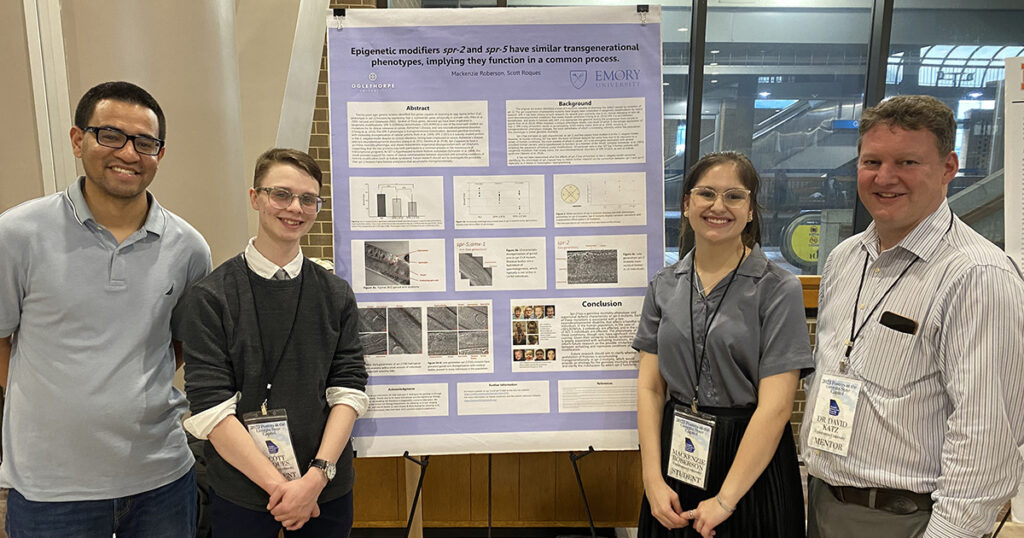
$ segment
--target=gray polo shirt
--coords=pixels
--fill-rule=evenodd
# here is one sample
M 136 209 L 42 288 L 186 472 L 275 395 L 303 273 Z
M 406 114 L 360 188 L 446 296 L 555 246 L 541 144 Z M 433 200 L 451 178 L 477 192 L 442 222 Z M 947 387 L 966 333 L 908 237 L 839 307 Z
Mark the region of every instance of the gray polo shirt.
M 813 371 L 813 360 L 809 342 L 801 284 L 797 278 L 768 260 L 756 244 L 750 254 L 742 263 L 708 334 L 708 347 L 701 376 L 699 405 L 715 407 L 752 407 L 756 405 L 760 379 L 788 371 L 801 370 L 803 376 Z M 658 355 L 659 368 L 671 395 L 687 403 L 693 398 L 696 375 L 696 364 L 691 345 L 690 289 L 693 285 L 689 276 L 693 255 L 692 251 L 677 263 L 663 269 L 650 282 L 643 306 L 640 323 L 633 345 L 635 349 Z M 721 301 L 731 273 L 719 282 L 707 297 L 694 288 L 693 318 L 697 356 L 701 355 L 706 321 Z
M 174 481 L 188 471 L 194 462 L 179 421 L 188 406 L 183 394 L 172 386 L 174 366 L 170 324 L 172 308 L 187 286 L 210 272 L 210 250 L 199 233 L 182 219 L 164 209 L 147 193 L 150 206 L 144 226 L 118 245 L 113 235 L 95 222 L 81 192 L 83 177 L 63 192 L 26 202 L 0 215 L 0 336 L 14 335 L 3 422 L 3 460 L 0 466 L 0 487 L 12 487 L 32 501 L 68 501 L 116 498 L 147 491 Z

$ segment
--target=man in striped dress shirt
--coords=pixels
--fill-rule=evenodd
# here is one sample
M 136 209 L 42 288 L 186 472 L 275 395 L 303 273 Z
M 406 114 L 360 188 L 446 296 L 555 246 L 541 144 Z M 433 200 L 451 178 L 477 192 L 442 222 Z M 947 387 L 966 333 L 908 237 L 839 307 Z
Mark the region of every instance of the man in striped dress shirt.
M 843 242 L 829 256 L 822 275 L 817 326 L 816 373 L 806 381 L 808 406 L 801 434 L 801 451 L 809 471 L 809 537 L 979 537 L 991 532 L 998 509 L 1016 492 L 1024 467 L 1018 448 L 1024 438 L 1024 281 L 1007 255 L 955 217 L 946 201 L 947 186 L 958 172 L 958 157 L 953 150 L 956 125 L 951 109 L 928 96 L 897 96 L 864 111 L 859 127 L 858 194 L 874 220 L 865 231 Z

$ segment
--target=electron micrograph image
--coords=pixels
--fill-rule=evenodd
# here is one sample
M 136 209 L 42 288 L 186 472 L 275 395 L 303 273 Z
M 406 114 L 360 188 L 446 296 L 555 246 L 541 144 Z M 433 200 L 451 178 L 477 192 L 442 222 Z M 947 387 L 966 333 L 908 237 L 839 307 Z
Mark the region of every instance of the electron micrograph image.
M 385 332 L 387 328 L 386 308 L 359 308 L 359 333 L 370 332 Z
M 493 283 L 492 268 L 484 267 L 484 258 L 468 253 L 460 253 L 458 258 L 459 262 L 459 270 L 461 278 L 469 281 L 470 286 L 491 286 Z
M 428 355 L 432 356 L 449 355 L 456 355 L 458 352 L 458 333 L 454 331 L 428 331 L 427 336 L 427 342 Z
M 364 245 L 366 285 L 410 285 L 409 257 L 410 246 L 408 241 L 367 241 Z
M 567 284 L 613 284 L 618 282 L 617 273 L 617 251 L 613 249 L 605 250 L 589 250 L 567 251 Z
M 460 355 L 479 354 L 485 354 L 489 352 L 488 337 L 490 332 L 486 331 L 458 331 L 458 352 Z
M 422 354 L 422 329 L 421 308 L 387 308 L 388 326 L 388 346 L 389 354 Z
M 427 327 L 428 331 L 443 330 L 454 330 L 458 328 L 457 319 L 457 311 L 455 307 L 448 307 L 442 306 L 440 307 L 427 307 L 427 314 L 428 322 Z
M 458 306 L 458 328 L 461 330 L 486 330 L 489 326 L 488 320 L 489 310 L 488 306 L 481 305 L 479 306 Z
M 364 355 L 387 355 L 387 333 L 360 333 L 359 337 L 363 347 Z

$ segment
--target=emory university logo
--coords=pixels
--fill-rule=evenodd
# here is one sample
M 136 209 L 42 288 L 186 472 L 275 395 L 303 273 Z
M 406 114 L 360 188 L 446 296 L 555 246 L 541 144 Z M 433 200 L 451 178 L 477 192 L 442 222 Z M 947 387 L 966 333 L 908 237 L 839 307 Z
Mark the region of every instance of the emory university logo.
M 575 89 L 581 89 L 585 85 L 587 81 L 587 71 L 583 70 L 571 70 L 569 73 L 571 83 Z

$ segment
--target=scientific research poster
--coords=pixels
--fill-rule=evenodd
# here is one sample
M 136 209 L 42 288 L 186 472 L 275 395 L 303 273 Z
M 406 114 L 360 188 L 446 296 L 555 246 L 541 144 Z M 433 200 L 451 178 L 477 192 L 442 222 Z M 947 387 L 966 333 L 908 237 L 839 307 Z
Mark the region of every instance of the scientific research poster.
M 636 448 L 636 355 L 631 346 L 648 280 L 664 264 L 661 41 L 660 8 L 619 7 L 392 10 L 353 10 L 329 21 L 328 52 L 335 262 L 338 274 L 353 284 L 360 307 L 360 333 L 369 374 L 370 411 L 356 423 L 352 439 L 360 456 L 477 453 Z

